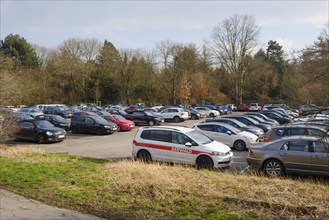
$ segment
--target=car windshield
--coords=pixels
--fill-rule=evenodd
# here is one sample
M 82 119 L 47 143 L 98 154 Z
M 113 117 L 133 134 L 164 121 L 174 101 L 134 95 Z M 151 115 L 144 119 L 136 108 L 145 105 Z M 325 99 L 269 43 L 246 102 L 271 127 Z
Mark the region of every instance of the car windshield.
M 54 121 L 63 122 L 67 122 L 64 118 L 58 115 L 54 115 L 50 117 L 53 118 Z
M 115 120 L 127 120 L 125 118 L 120 115 L 117 115 L 113 116 Z
M 91 117 L 93 118 L 95 122 L 100 123 L 107 123 L 109 122 L 105 119 L 99 116 L 97 117 Z
M 203 145 L 203 144 L 207 144 L 213 142 L 214 140 L 199 132 L 195 131 L 191 131 L 187 133 L 188 136 L 197 143 Z
M 232 132 L 232 133 L 237 134 L 241 132 L 241 130 L 232 126 L 230 126 L 226 128 Z
M 146 115 L 151 116 L 155 116 L 152 112 L 146 111 L 145 110 Z
M 252 122 L 254 124 L 259 124 L 259 122 L 254 119 L 250 117 L 248 117 L 246 116 L 245 118 Z
M 50 128 L 54 127 L 54 125 L 47 121 L 43 120 L 41 121 L 36 121 L 35 124 L 37 128 Z

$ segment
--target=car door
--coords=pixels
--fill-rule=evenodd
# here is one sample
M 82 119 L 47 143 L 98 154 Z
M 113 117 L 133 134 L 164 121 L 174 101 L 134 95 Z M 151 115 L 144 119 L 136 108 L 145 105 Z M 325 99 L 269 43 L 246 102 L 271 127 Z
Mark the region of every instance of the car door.
M 231 147 L 233 146 L 234 138 L 234 134 L 229 130 L 225 127 L 220 125 L 215 125 L 214 132 L 215 130 L 215 136 L 214 135 L 213 139 L 225 144 Z M 231 133 L 230 135 L 228 132 L 228 130 Z M 216 138 L 214 137 L 216 136 Z
M 90 117 L 86 117 L 85 120 L 85 124 L 84 122 L 83 128 L 84 132 L 92 133 L 97 132 L 95 125 L 95 121 L 91 118 Z
M 173 131 L 171 133 L 171 146 L 172 146 L 170 154 L 170 158 L 171 162 L 174 162 L 188 164 L 194 164 L 196 159 L 197 155 L 198 154 L 194 153 L 193 148 L 199 145 L 186 135 L 182 133 Z M 190 145 L 186 144 L 188 143 L 192 144 Z
M 281 149 L 280 153 L 284 163 L 285 163 L 286 170 L 290 172 L 311 172 L 312 168 L 312 154 L 309 150 L 309 145 L 308 141 L 300 140 L 296 140 L 292 141 L 289 141 L 285 142 Z
M 311 156 L 312 164 L 312 171 L 314 174 L 318 174 L 320 175 L 325 174 L 323 175 L 329 176 L 329 145 L 319 140 L 320 141 L 314 141 L 310 142 L 310 150 L 312 153 L 312 158 Z
M 23 122 L 20 126 L 20 131 L 18 136 L 19 138 L 33 140 L 35 136 L 36 131 L 34 130 L 36 129 L 35 125 L 31 122 Z
M 141 137 L 148 140 L 147 146 L 154 160 L 158 160 L 163 161 L 172 162 L 173 160 L 171 152 L 171 147 L 172 149 L 171 142 L 171 131 L 165 130 L 149 130 L 151 131 L 142 132 L 146 135 L 148 135 L 148 137 Z
M 161 112 L 161 116 L 166 120 L 166 119 L 170 119 L 171 118 L 170 115 L 170 110 L 172 109 L 166 109 Z

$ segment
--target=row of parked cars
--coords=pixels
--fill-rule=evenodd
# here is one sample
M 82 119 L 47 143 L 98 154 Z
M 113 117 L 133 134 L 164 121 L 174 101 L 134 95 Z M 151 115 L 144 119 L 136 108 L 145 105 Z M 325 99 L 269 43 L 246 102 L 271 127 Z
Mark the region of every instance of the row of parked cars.
M 161 108 L 149 108 L 145 107 L 137 109 L 126 108 L 122 106 L 110 106 L 104 108 L 94 105 L 68 106 L 61 104 L 54 104 L 50 105 L 37 105 L 30 107 L 25 107 L 15 112 L 15 117 L 20 129 L 17 134 L 17 139 L 26 140 L 34 140 L 40 143 L 57 142 L 66 139 L 66 132 L 79 133 L 110 134 L 119 131 L 130 131 L 137 125 L 150 125 L 148 126 L 160 125 L 165 121 L 173 121 L 178 123 L 190 119 L 198 119 L 207 117 L 215 117 L 221 114 L 218 111 L 210 109 L 207 107 L 201 107 L 188 109 L 177 106 L 161 106 Z
M 301 118 L 294 114 L 282 108 L 273 108 L 257 112 L 251 112 L 241 115 L 230 115 L 212 119 L 210 118 L 189 128 L 185 128 L 174 126 L 163 126 L 140 128 L 133 140 L 133 154 L 135 158 L 148 162 L 153 160 L 192 164 L 199 168 L 226 168 L 230 166 L 233 156 L 232 148 L 240 151 L 248 149 L 247 163 L 252 167 L 263 172 L 269 176 L 279 176 L 288 173 L 300 173 L 298 174 L 329 176 L 329 143 L 328 139 L 329 123 L 329 115 L 319 115 Z

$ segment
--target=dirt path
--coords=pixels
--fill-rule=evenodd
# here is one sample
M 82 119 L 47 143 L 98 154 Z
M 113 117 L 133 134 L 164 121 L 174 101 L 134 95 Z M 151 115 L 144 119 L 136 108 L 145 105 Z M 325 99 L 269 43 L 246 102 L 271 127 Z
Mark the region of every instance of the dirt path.
M 11 192 L 4 190 L 0 189 L 0 220 L 24 220 L 22 219 L 31 220 L 100 220 L 102 219 L 94 216 L 87 215 L 74 211 L 59 208 L 46 205 L 34 200 L 30 200 L 26 198 Z

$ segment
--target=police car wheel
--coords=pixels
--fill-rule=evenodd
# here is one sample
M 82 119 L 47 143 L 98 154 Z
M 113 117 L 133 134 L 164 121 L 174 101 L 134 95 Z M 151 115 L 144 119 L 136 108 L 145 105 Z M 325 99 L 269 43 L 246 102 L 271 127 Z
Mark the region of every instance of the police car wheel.
M 180 118 L 177 116 L 174 117 L 174 122 L 178 123 L 179 121 L 180 123 Z
M 142 150 L 138 152 L 137 159 L 145 163 L 149 163 L 153 161 L 152 160 L 151 156 L 149 152 L 145 150 Z
M 196 166 L 197 164 L 197 169 L 213 169 L 213 163 L 211 159 L 212 158 L 210 158 L 207 156 L 201 156 L 197 159 Z

